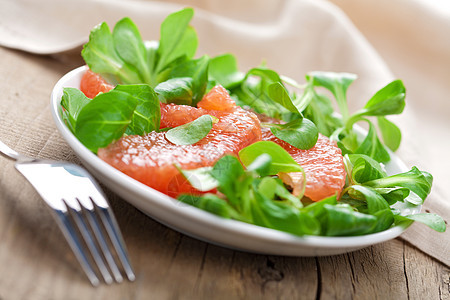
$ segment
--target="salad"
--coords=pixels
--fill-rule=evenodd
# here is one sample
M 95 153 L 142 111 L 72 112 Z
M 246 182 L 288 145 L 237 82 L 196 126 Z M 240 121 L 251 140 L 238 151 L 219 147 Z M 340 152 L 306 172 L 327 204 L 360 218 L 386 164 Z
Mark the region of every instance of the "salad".
M 386 117 L 402 113 L 405 106 L 405 88 L 401 80 L 396 80 L 383 87 L 368 100 L 364 107 L 351 114 L 347 102 L 346 92 L 357 76 L 349 73 L 311 72 L 305 76 L 305 83 L 301 84 L 276 72 L 263 64 L 245 72 L 239 71 L 236 57 L 231 54 L 195 57 L 199 39 L 194 29 L 189 25 L 194 13 L 193 9 L 186 8 L 168 16 L 161 25 L 160 41 L 144 41 L 132 20 L 128 18 L 121 19 L 111 31 L 105 22 L 91 30 L 89 41 L 82 50 L 82 55 L 89 69 L 90 75 L 99 92 L 88 98 L 85 90 L 64 87 L 61 115 L 68 128 L 86 147 L 103 158 L 116 149 L 141 141 L 129 152 L 121 155 L 120 163 L 128 164 L 129 153 L 139 151 L 147 152 L 157 144 L 164 146 L 157 151 L 162 154 L 167 149 L 181 149 L 190 155 L 197 153 L 198 147 L 208 147 L 211 138 L 220 134 L 240 135 L 239 147 L 229 141 L 226 149 L 208 163 L 185 167 L 176 161 L 168 166 L 185 182 L 178 184 L 179 192 L 174 195 L 179 200 L 219 216 L 291 233 L 296 235 L 349 236 L 363 235 L 383 231 L 397 225 L 407 226 L 416 220 L 440 232 L 445 231 L 445 223 L 439 215 L 427 213 L 406 215 L 396 208 L 397 203 L 412 207 L 421 206 L 431 191 L 432 175 L 415 167 L 406 172 L 392 175 L 385 172 L 384 165 L 390 161 L 390 154 L 400 146 L 401 130 Z M 308 156 L 320 145 L 331 151 L 342 167 L 340 188 L 320 198 L 308 196 L 307 192 L 311 171 L 299 162 L 298 153 Z M 218 128 L 230 120 L 245 124 L 232 132 Z M 190 117 L 181 123 L 173 121 L 171 111 L 181 111 Z M 368 132 L 359 134 L 356 124 L 361 122 L 368 124 Z M 257 128 L 258 133 L 250 140 L 244 131 Z M 215 148 L 222 149 L 222 135 Z

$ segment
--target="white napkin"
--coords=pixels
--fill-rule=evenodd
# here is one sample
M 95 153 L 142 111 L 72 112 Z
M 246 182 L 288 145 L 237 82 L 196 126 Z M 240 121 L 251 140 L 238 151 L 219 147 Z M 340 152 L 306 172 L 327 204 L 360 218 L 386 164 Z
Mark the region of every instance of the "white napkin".
M 446 153 L 450 147 L 448 136 L 449 122 L 446 115 L 450 110 L 450 102 L 445 99 L 450 90 L 446 81 L 450 76 L 450 20 L 443 10 L 434 11 L 419 0 L 409 1 L 370 0 L 364 1 L 332 0 L 344 9 L 363 32 L 365 37 L 342 11 L 330 2 L 315 0 L 247 0 L 175 1 L 171 2 L 103 0 L 40 0 L 5 0 L 0 3 L 0 45 L 39 54 L 53 54 L 79 48 L 87 40 L 90 28 L 105 20 L 111 27 L 122 17 L 129 16 L 136 22 L 144 39 L 159 39 L 159 24 L 168 14 L 186 6 L 195 7 L 195 15 L 192 24 L 198 31 L 200 43 L 198 54 L 214 55 L 227 52 L 235 53 L 242 71 L 258 65 L 265 60 L 269 67 L 302 83 L 307 72 L 317 70 L 358 73 L 359 79 L 351 86 L 348 94 L 350 105 L 359 108 L 380 88 L 395 78 L 403 78 L 407 89 L 407 108 L 402 116 L 393 119 L 401 128 L 404 135 L 403 144 L 398 153 L 408 166 L 416 165 L 420 168 L 431 172 L 435 177 L 433 191 L 424 208 L 450 220 L 450 208 L 445 196 L 448 180 L 446 173 L 450 168 Z M 449 266 L 450 233 L 438 234 L 424 226 L 415 224 L 401 237 Z

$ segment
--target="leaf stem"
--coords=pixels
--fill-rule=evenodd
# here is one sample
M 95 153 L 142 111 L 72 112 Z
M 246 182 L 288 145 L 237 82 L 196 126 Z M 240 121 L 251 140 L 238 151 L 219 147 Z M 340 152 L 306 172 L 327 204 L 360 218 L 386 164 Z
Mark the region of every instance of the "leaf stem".
M 343 118 L 343 123 L 345 124 L 349 118 L 349 113 L 348 106 L 346 98 L 346 94 L 342 87 L 336 84 L 335 85 L 335 95 L 338 107 Z

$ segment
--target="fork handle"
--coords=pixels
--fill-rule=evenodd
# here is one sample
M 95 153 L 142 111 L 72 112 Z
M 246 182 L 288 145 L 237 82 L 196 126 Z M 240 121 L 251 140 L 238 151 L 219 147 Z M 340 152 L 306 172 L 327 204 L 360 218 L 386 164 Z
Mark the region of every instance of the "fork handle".
M 22 155 L 8 147 L 7 145 L 0 141 L 0 154 L 4 156 L 6 158 L 17 161 L 19 160 L 23 160 L 30 159 L 27 157 Z

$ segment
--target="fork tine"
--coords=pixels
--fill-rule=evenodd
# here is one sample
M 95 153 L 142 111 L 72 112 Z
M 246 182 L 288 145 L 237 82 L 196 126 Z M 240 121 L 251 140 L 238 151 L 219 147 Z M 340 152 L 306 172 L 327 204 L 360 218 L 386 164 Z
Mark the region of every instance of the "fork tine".
M 99 270 L 102 275 L 104 280 L 108 284 L 110 284 L 114 281 L 110 274 L 96 245 L 95 246 L 94 238 L 92 234 L 82 216 L 83 210 L 79 208 L 74 207 L 73 203 L 69 203 L 65 198 L 64 201 L 71 211 L 76 224 L 78 227 L 78 229 L 82 236 Z M 79 204 L 78 200 L 75 201 Z
M 82 245 L 71 222 L 70 217 L 67 210 L 63 211 L 54 209 L 52 211 L 58 225 L 75 255 L 85 273 L 93 286 L 98 286 L 100 282 L 92 266 L 86 256 Z
M 101 218 L 110 238 L 123 267 L 128 279 L 131 281 L 134 281 L 136 277 L 130 263 L 124 241 L 119 229 L 117 222 L 109 206 L 96 206 L 99 210 Z M 93 202 L 96 203 L 95 199 Z
M 93 206 L 92 209 L 86 209 L 86 215 L 89 223 L 99 244 L 103 254 L 113 274 L 115 281 L 119 283 L 123 281 L 123 278 L 114 259 L 102 232 L 99 223 L 98 217 L 95 212 L 95 208 Z

